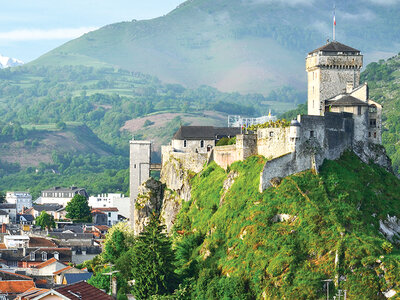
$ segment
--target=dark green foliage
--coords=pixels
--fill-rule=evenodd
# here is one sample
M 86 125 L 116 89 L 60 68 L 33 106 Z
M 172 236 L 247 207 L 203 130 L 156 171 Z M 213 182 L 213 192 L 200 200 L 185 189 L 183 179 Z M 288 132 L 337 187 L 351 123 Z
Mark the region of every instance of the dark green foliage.
M 43 229 L 47 228 L 49 231 L 51 228 L 55 228 L 55 223 L 54 218 L 52 215 L 48 214 L 44 211 L 42 211 L 40 215 L 35 219 L 35 225 L 39 226 Z
M 220 139 L 216 144 L 216 146 L 218 146 L 231 145 L 236 144 L 236 137 L 232 138 L 231 138 L 224 137 Z
M 115 264 L 118 259 L 122 254 L 128 250 L 128 247 L 126 243 L 126 238 L 123 232 L 117 229 L 113 232 L 111 239 L 105 244 L 103 254 L 104 259 L 108 262 Z
M 65 208 L 67 212 L 67 213 L 66 217 L 73 220 L 77 222 L 90 222 L 92 221 L 91 210 L 88 204 L 88 202 L 87 198 L 81 195 L 77 194 L 70 200 Z
M 130 250 L 126 252 L 119 258 L 116 266 L 126 278 L 135 279 L 135 284 L 130 288 L 137 299 L 146 299 L 152 295 L 162 295 L 172 293 L 177 285 L 177 279 L 175 273 L 175 268 L 174 263 L 175 259 L 169 238 L 163 232 L 166 226 L 160 225 L 159 216 L 153 214 L 148 225 L 146 226 L 144 231 L 138 236 Z

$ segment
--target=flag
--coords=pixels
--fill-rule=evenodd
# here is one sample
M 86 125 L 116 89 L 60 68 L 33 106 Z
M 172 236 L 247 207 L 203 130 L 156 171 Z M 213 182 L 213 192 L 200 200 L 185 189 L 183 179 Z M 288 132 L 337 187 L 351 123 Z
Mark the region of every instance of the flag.
M 334 14 L 333 21 L 335 27 L 336 25 L 336 19 Z

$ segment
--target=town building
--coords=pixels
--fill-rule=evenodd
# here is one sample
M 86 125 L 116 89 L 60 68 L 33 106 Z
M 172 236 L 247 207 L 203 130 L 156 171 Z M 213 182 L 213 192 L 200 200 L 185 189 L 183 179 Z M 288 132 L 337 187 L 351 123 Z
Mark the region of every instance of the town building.
M 97 225 L 106 225 L 110 226 L 114 225 L 119 222 L 118 221 L 118 216 L 119 210 L 115 207 L 102 207 L 98 208 L 93 208 L 92 211 L 93 219 L 93 223 Z
M 88 202 L 89 206 L 93 208 L 107 208 L 114 207 L 118 209 L 118 213 L 124 217 L 127 218 L 129 217 L 130 201 L 130 197 L 125 197 L 123 194 L 119 193 L 106 193 L 104 194 L 100 194 L 96 196 L 90 196 Z
M 16 204 L 10 203 L 0 203 L 0 210 L 8 214 L 9 218 L 9 222 L 11 223 L 15 223 L 16 221 L 17 213 Z
M 6 201 L 7 203 L 16 204 L 16 208 L 18 214 L 19 213 L 24 209 L 22 208 L 31 208 L 32 206 L 32 196 L 27 192 L 7 192 L 6 195 Z
M 88 198 L 88 195 L 85 189 L 76 187 L 72 186 L 74 187 L 65 188 L 59 187 L 54 187 L 50 189 L 42 191 L 41 195 L 36 201 L 37 204 L 59 204 L 65 207 L 70 200 L 76 195 L 81 195 L 87 198 Z

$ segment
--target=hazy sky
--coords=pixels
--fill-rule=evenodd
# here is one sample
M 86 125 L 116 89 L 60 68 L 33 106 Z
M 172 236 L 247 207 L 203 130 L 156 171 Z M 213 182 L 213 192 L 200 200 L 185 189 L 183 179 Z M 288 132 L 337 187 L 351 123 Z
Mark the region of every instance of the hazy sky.
M 2 1 L 0 13 L 0 54 L 20 59 L 26 62 L 34 59 L 69 40 L 78 37 L 86 32 L 108 24 L 123 21 L 137 20 L 154 18 L 166 14 L 185 0 L 16 0 L 14 1 Z

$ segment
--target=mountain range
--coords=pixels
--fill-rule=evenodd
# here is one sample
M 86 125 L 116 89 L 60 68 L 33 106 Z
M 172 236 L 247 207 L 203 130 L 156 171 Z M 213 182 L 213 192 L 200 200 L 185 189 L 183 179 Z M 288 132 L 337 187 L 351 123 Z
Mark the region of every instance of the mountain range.
M 150 20 L 124 22 L 107 25 L 95 31 L 88 33 L 57 48 L 30 63 L 37 66 L 62 65 L 112 66 L 155 76 L 167 83 L 178 83 L 188 87 L 196 87 L 204 84 L 215 87 L 222 91 L 269 93 L 274 88 L 286 85 L 305 91 L 306 76 L 304 69 L 304 60 L 306 53 L 324 44 L 326 40 L 332 36 L 332 25 L 333 4 L 325 1 L 283 0 L 191 0 L 185 2 L 167 15 Z M 387 2 L 374 0 L 364 1 L 358 0 L 352 1 L 336 0 L 336 36 L 339 41 L 364 51 L 366 63 L 397 54 L 400 31 L 395 29 L 400 27 L 400 2 L 396 1 Z

